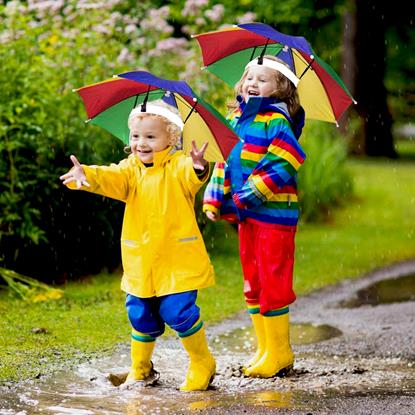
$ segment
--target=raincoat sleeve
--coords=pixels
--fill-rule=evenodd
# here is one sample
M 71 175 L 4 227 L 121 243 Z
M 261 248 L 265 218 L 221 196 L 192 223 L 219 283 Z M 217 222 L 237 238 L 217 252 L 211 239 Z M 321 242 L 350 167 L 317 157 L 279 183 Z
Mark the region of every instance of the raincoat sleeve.
M 265 154 L 259 161 L 249 177 L 244 184 L 241 190 L 233 194 L 233 199 L 236 206 L 241 209 L 256 207 L 271 199 L 273 195 L 278 193 L 282 187 L 294 177 L 305 160 L 305 154 L 294 135 L 287 119 L 283 116 L 276 116 L 269 121 L 268 128 L 268 137 L 272 137 L 272 141 Z
M 205 212 L 210 211 L 214 213 L 218 216 L 222 205 L 223 200 L 226 194 L 230 193 L 230 182 L 229 171 L 226 167 L 226 164 L 223 162 L 219 162 L 215 164 L 213 172 L 204 194 L 203 203 L 203 211 Z
M 178 170 L 182 184 L 188 194 L 194 197 L 203 185 L 208 179 L 210 171 L 210 164 L 208 163 L 205 168 L 207 168 L 208 172 L 202 176 L 198 176 L 193 166 L 193 162 L 191 157 L 186 157 L 179 161 L 179 166 Z
M 125 202 L 128 196 L 130 179 L 131 172 L 131 168 L 128 164 L 127 160 L 123 160 L 118 164 L 112 164 L 108 166 L 82 165 L 85 173 L 87 182 L 90 184 L 90 187 L 86 186 L 82 186 L 80 190 L 82 190 L 108 197 Z M 73 182 L 66 185 L 71 189 L 76 189 L 76 184 Z

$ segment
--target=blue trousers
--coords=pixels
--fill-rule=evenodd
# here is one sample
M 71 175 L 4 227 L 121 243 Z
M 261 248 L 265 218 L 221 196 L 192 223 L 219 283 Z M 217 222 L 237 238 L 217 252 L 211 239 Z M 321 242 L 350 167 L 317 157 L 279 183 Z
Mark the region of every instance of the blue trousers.
M 135 330 L 153 337 L 157 337 L 163 334 L 165 329 L 165 324 L 179 333 L 184 333 L 192 327 L 200 317 L 200 309 L 196 304 L 197 290 L 168 295 L 159 297 L 143 298 L 136 297 L 127 293 L 126 302 L 126 306 L 129 319 L 132 326 Z

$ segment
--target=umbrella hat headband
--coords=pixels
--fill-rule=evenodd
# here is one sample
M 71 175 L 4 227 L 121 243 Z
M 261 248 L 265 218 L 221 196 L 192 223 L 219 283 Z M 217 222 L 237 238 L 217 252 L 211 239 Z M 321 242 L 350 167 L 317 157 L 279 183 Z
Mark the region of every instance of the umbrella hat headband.
M 286 77 L 297 87 L 300 80 L 292 71 L 283 64 L 279 62 L 270 59 L 264 58 L 262 59 L 262 63 L 260 63 L 260 58 L 256 58 L 250 62 L 246 65 L 245 70 L 253 66 L 262 66 L 270 68 L 277 71 L 281 73 Z
M 168 109 L 156 105 L 146 104 L 145 106 L 141 105 L 135 108 L 130 112 L 129 119 L 130 121 L 134 117 L 144 113 L 150 114 L 159 115 L 165 118 L 179 127 L 182 132 L 183 130 L 184 124 L 181 118 L 177 115 Z

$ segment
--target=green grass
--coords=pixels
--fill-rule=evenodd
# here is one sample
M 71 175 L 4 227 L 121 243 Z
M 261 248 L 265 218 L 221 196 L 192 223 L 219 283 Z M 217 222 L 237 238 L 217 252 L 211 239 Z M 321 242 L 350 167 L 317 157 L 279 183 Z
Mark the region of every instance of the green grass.
M 396 151 L 401 155 L 402 159 L 407 160 L 414 162 L 415 160 L 415 139 L 413 136 L 412 138 L 406 139 L 396 140 L 395 145 Z
M 111 351 L 117 343 L 125 342 L 128 337 L 128 322 L 123 306 L 124 296 L 119 289 L 119 277 L 109 275 L 102 275 L 80 283 L 68 284 L 65 288 L 65 295 L 62 300 L 31 304 L 9 297 L 3 291 L 0 296 L 0 313 L 2 317 L 0 321 L 0 382 L 8 380 L 14 381 L 44 374 L 54 367 L 60 367 L 64 362 L 75 361 L 92 355 Z M 40 329 L 40 333 L 35 333 L 36 329 Z
M 380 266 L 415 257 L 415 163 L 407 161 L 371 160 L 349 160 L 348 165 L 354 177 L 355 196 L 341 208 L 332 212 L 327 224 L 300 224 L 296 240 L 295 288 L 298 296 L 344 279 L 356 277 Z M 117 344 L 129 342 L 129 326 L 124 306 L 124 295 L 119 288 L 119 275 L 102 275 L 76 283 L 70 283 L 65 288 L 65 297 L 58 301 L 30 304 L 11 298 L 4 291 L 0 293 L 0 383 L 25 379 L 41 375 L 65 364 L 74 364 L 91 356 L 109 354 Z M 244 308 L 241 272 L 235 231 L 227 224 L 218 224 L 219 239 L 207 242 L 216 272 L 217 286 L 200 291 L 199 302 L 204 320 L 209 324 L 231 315 Z M 34 328 L 44 328 L 46 332 L 37 334 L 33 332 Z
M 330 223 L 322 224 L 308 224 L 300 227 L 297 236 L 297 257 L 295 273 L 295 285 L 298 293 L 303 294 L 325 285 L 347 278 L 355 277 L 376 268 L 398 261 L 415 257 L 415 163 L 407 163 L 399 161 L 379 160 L 365 160 L 349 160 L 348 164 L 354 176 L 355 196 L 345 207 L 333 213 Z

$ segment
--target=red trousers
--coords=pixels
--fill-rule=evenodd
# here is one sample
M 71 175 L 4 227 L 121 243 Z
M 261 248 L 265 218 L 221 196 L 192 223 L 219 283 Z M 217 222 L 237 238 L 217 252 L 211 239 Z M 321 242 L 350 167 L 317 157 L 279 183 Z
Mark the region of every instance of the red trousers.
M 246 221 L 239 224 L 239 241 L 240 255 L 244 278 L 244 294 L 247 305 L 259 305 L 261 314 L 286 306 L 294 302 L 296 298 L 293 288 L 293 273 L 295 244 L 294 242 L 296 228 L 286 229 L 273 225 L 262 224 Z

